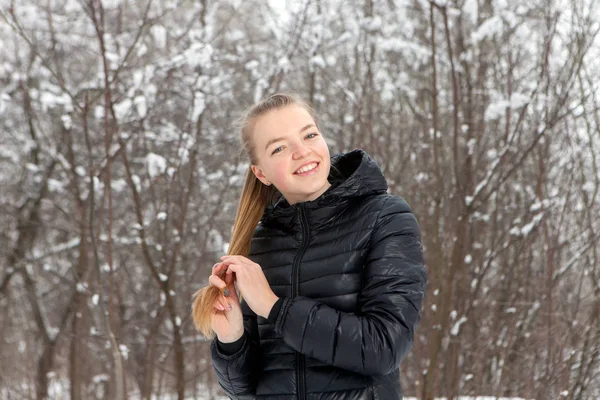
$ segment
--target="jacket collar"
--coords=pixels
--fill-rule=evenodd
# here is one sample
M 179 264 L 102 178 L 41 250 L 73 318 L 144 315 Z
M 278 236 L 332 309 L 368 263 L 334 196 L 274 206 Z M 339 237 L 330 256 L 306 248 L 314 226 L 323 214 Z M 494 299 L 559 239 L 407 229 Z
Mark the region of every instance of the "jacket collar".
M 346 207 L 348 203 L 357 198 L 386 192 L 388 188 L 387 183 L 377 163 L 363 149 L 359 149 L 335 155 L 331 159 L 331 167 L 328 179 L 331 185 L 324 193 L 315 200 L 297 203 L 290 206 L 286 199 L 280 194 L 273 203 L 266 207 L 260 223 L 288 228 L 296 227 L 300 230 L 300 222 L 298 218 L 301 210 L 305 211 L 310 229 L 316 228 L 330 221 Z

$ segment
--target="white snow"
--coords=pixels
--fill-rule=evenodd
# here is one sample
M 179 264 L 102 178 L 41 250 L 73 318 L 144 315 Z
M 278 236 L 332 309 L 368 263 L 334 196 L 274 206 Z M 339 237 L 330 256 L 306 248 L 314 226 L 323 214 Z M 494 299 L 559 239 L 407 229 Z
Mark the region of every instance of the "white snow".
M 165 173 L 167 165 L 167 160 L 163 157 L 151 152 L 146 156 L 146 160 L 145 160 L 148 171 L 149 177 L 154 178 Z
M 372 33 L 374 33 L 380 30 L 381 30 L 383 22 L 382 21 L 381 16 L 377 15 L 373 17 L 367 17 L 363 18 L 360 22 L 361 27 L 366 31 Z
M 129 351 L 128 347 L 126 345 L 122 344 L 120 344 L 119 347 L 120 352 L 123 358 L 123 359 L 127 360 L 128 359 Z
M 464 316 L 462 316 L 453 326 L 451 330 L 451 335 L 456 336 L 458 335 L 460 328 L 461 325 L 467 321 L 467 318 Z
M 587 181 L 583 186 L 582 184 L 582 189 L 590 194 L 594 192 L 595 188 L 595 184 L 593 182 L 589 181 Z
M 114 107 L 115 115 L 118 121 L 121 122 L 130 114 L 133 107 L 133 103 L 131 99 L 127 98 L 122 101 L 118 103 L 113 106 Z
M 53 93 L 48 91 L 43 91 L 39 97 L 39 100 L 41 104 L 43 112 L 46 112 L 50 109 L 54 108 L 58 106 L 64 106 L 66 111 L 72 110 L 72 103 L 70 97 L 66 93 L 59 95 Z
M 104 8 L 109 9 L 114 9 L 119 7 L 123 1 L 124 0 L 104 0 L 102 4 Z
M 190 119 L 195 122 L 204 111 L 205 109 L 205 96 L 202 92 L 198 91 L 196 91 L 194 97 L 194 104 Z
M 0 115 L 2 115 L 8 108 L 8 103 L 10 102 L 11 98 L 7 93 L 4 93 L 0 92 Z
M 198 42 L 194 42 L 184 53 L 184 57 L 186 62 L 192 67 L 206 67 L 210 65 L 212 56 L 214 52 L 213 47 L 209 44 Z
M 88 287 L 87 283 L 85 282 L 79 282 L 76 284 L 76 288 L 77 292 L 81 293 L 85 293 L 87 291 Z
M 32 253 L 32 258 L 28 259 L 30 261 L 35 261 L 40 260 L 47 257 L 78 247 L 80 243 L 80 238 L 74 238 L 66 242 L 58 244 L 50 248 L 46 252 L 42 253 L 35 249 Z
M 150 28 L 150 32 L 154 41 L 155 46 L 158 48 L 165 48 L 167 43 L 167 30 L 164 26 L 160 25 L 156 24 L 158 25 L 154 25 Z
M 103 382 L 108 382 L 110 379 L 108 375 L 106 374 L 98 374 L 94 376 L 93 375 L 92 381 L 96 384 Z
M 67 114 L 65 114 L 61 116 L 61 120 L 63 123 L 63 125 L 66 130 L 70 130 L 72 126 L 73 125 L 71 116 Z M 1 115 L 1 111 L 0 113 Z
M 495 100 L 490 103 L 486 109 L 484 117 L 486 121 L 492 121 L 504 117 L 507 108 L 516 109 L 520 108 L 526 105 L 531 101 L 530 97 L 524 94 L 520 93 L 513 93 L 509 99 L 500 98 Z
M 144 95 L 139 95 L 134 98 L 133 102 L 135 106 L 137 112 L 140 117 L 142 118 L 146 117 L 147 113 L 147 101 Z
M 495 15 L 483 22 L 478 28 L 478 29 L 471 34 L 471 39 L 472 43 L 476 43 L 486 38 L 490 38 L 502 31 L 503 25 L 502 19 L 499 15 Z
M 121 179 L 113 180 L 112 180 L 111 184 L 111 188 L 116 191 L 118 192 L 123 191 L 126 187 L 127 189 L 127 183 L 125 179 L 119 178 Z
M 94 107 L 94 110 L 93 115 L 94 113 L 94 118 L 99 119 L 103 119 L 104 117 L 104 107 L 99 105 Z
M 327 64 L 321 55 L 315 55 L 317 56 L 313 56 L 310 60 L 310 64 L 313 66 L 315 66 L 321 68 L 325 68 Z
M 59 332 L 59 330 L 57 327 L 49 326 L 47 329 L 49 337 L 53 340 L 55 339 Z
M 510 229 L 509 234 L 516 236 L 527 236 L 533 229 L 542 220 L 544 213 L 539 213 L 533 217 L 531 221 L 522 227 L 514 226 Z M 513 223 L 519 223 L 521 219 L 516 219 Z
M 244 67 L 245 69 L 250 71 L 256 69 L 260 64 L 261 63 L 257 60 L 252 60 L 248 62 L 244 65 Z
M 141 192 L 142 188 L 141 183 L 141 179 L 136 175 L 132 175 L 132 180 L 136 189 L 136 190 L 138 193 Z
M 288 57 L 284 56 L 279 59 L 277 63 L 277 66 L 281 71 L 286 72 L 290 69 L 291 65 L 290 61 Z
M 224 244 L 224 240 L 221 234 L 218 230 L 214 229 L 212 229 L 208 232 L 208 236 L 207 240 L 208 244 L 208 249 L 210 250 L 217 251 L 221 251 L 221 249 L 223 249 Z

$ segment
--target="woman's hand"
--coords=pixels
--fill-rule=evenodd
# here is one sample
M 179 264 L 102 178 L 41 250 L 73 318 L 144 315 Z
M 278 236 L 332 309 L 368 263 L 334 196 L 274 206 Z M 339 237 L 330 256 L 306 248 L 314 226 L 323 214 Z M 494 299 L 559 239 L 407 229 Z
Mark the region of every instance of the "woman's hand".
M 213 305 L 213 313 L 211 322 L 212 328 L 215 332 L 220 343 L 231 343 L 236 341 L 242 337 L 244 330 L 243 317 L 239 299 L 234 284 L 234 276 L 230 274 L 225 275 L 225 281 L 218 276 L 224 271 L 226 266 L 221 263 L 213 265 L 213 271 L 209 278 L 209 284 L 218 288 L 226 293 L 227 297 L 221 295 Z
M 227 267 L 226 275 L 231 277 L 235 271 L 237 284 L 241 294 L 251 309 L 258 315 L 267 318 L 273 306 L 278 299 L 271 289 L 267 280 L 262 270 L 261 266 L 242 256 L 221 256 L 222 264 Z

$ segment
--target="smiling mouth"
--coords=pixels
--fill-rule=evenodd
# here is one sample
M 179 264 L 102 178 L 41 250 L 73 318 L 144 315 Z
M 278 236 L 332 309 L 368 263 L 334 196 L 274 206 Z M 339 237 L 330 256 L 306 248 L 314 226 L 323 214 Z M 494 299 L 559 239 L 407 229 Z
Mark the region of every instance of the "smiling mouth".
M 301 168 L 295 172 L 294 173 L 294 174 L 299 175 L 306 174 L 304 173 L 310 172 L 316 169 L 319 165 L 319 163 L 317 162 L 313 162 L 313 163 Z

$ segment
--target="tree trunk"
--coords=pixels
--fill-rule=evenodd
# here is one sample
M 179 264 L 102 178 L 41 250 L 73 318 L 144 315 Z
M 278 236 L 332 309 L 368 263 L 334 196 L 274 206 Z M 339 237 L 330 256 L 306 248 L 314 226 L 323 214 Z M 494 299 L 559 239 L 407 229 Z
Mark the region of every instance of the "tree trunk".
M 70 350 L 70 363 L 69 367 L 70 383 L 70 400 L 81 400 L 81 376 L 80 369 L 81 347 L 81 341 L 79 332 L 80 330 L 81 320 L 78 316 L 81 306 L 81 296 L 76 295 L 74 301 L 74 315 L 72 319 L 72 338 Z
M 144 372 L 144 376 L 142 392 L 142 399 L 147 400 L 151 400 L 153 390 L 154 364 L 155 353 L 156 345 L 155 336 L 152 332 L 151 334 L 149 350 L 144 358 L 145 359 Z
M 44 400 L 48 399 L 48 386 L 49 382 L 48 375 L 51 371 L 53 366 L 54 360 L 54 354 L 56 343 L 55 341 L 49 341 L 44 347 L 43 353 L 38 361 L 37 374 L 36 399 L 39 400 Z
M 185 375 L 184 352 L 182 340 L 181 329 L 180 323 L 178 319 L 176 305 L 174 299 L 169 293 L 168 287 L 167 285 L 165 292 L 167 301 L 166 304 L 168 308 L 173 328 L 173 339 L 174 341 L 173 346 L 175 362 L 176 387 L 178 400 L 184 400 L 185 394 Z

